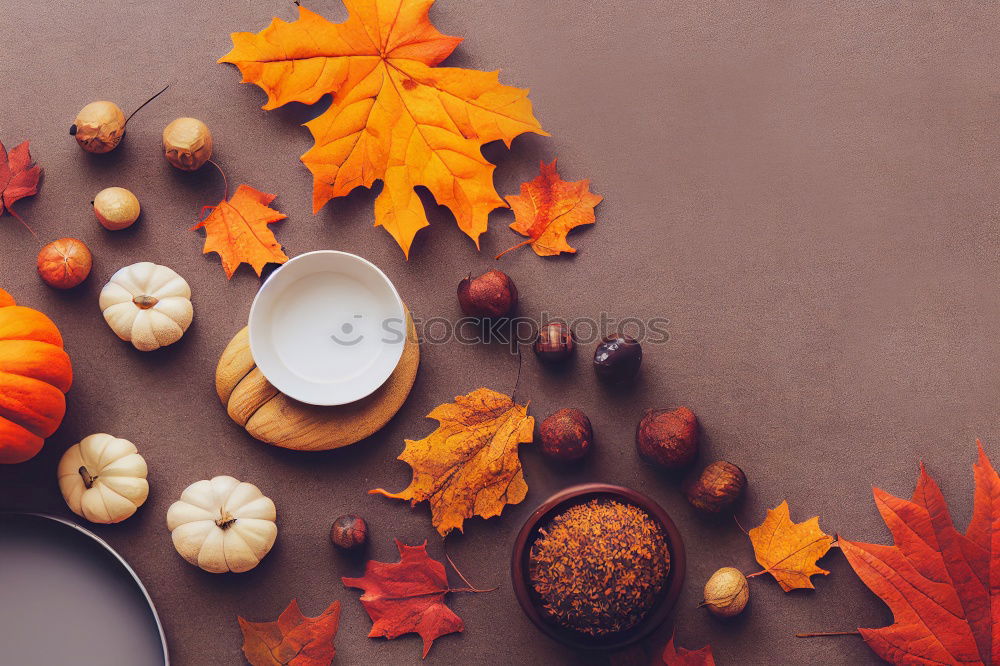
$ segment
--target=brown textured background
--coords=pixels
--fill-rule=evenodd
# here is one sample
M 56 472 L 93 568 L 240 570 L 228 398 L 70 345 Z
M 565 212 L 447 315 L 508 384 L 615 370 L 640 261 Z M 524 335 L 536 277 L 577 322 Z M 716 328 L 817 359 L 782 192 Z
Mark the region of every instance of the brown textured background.
M 502 82 L 531 88 L 536 114 L 553 137 L 523 136 L 508 150 L 491 144 L 498 190 L 507 195 L 555 156 L 566 179 L 590 178 L 604 199 L 596 226 L 570 237 L 579 255 L 546 261 L 523 249 L 500 262 L 520 286 L 525 315 L 669 317 L 671 341 L 647 348 L 641 379 L 631 391 L 608 391 L 595 383 L 584 347 L 569 373 L 546 372 L 527 356 L 519 391 L 537 417 L 573 404 L 591 415 L 598 448 L 581 470 L 563 471 L 523 446 L 529 497 L 498 519 L 469 521 L 466 533 L 449 539 L 449 550 L 471 580 L 500 591 L 452 598 L 467 632 L 438 639 L 427 661 L 432 664 L 576 664 L 599 659 L 568 653 L 539 634 L 520 613 L 508 583 L 508 552 L 515 533 L 532 508 L 557 489 L 586 479 L 620 483 L 650 494 L 673 515 L 688 543 L 690 577 L 674 617 L 682 646 L 713 645 L 720 663 L 863 663 L 874 659 L 859 638 L 795 640 L 793 632 L 885 625 L 891 616 L 834 551 L 822 563 L 833 572 L 811 593 L 783 594 L 771 580 L 753 580 L 751 609 L 726 626 L 696 608 L 705 577 L 723 564 L 754 570 L 751 547 L 735 526 L 704 521 L 688 510 L 672 482 L 639 463 L 632 446 L 633 427 L 644 407 L 689 405 L 704 424 L 705 459 L 724 457 L 745 468 L 753 488 L 739 518 L 747 525 L 786 497 L 797 520 L 818 514 L 826 531 L 884 542 L 888 537 L 869 497 L 872 484 L 909 496 L 921 458 L 941 482 L 961 526 L 970 516 L 975 437 L 999 455 L 998 146 L 1000 21 L 992 2 L 756 2 L 440 0 L 430 16 L 443 32 L 468 38 L 447 64 L 502 71 Z M 434 427 L 424 416 L 433 406 L 481 385 L 509 391 L 517 363 L 499 346 L 424 345 L 422 368 L 409 403 L 379 435 L 346 450 L 307 456 L 260 445 L 229 421 L 214 395 L 212 377 L 218 354 L 244 322 L 259 280 L 245 267 L 228 283 L 215 256 L 201 256 L 202 235 L 188 230 L 201 205 L 218 202 L 222 183 L 210 168 L 189 176 L 171 169 L 159 155 L 159 131 L 175 116 L 192 115 L 208 122 L 232 185 L 243 182 L 279 195 L 274 205 L 290 217 L 274 230 L 290 255 L 324 247 L 356 252 L 383 267 L 417 316 L 458 318 L 453 287 L 463 275 L 495 265 L 490 257 L 519 239 L 507 229 L 510 212 L 496 211 L 479 255 L 443 209 L 430 208 L 432 226 L 419 234 L 408 264 L 388 234 L 373 228 L 372 194 L 362 190 L 310 214 L 310 175 L 297 159 L 310 142 L 299 125 L 318 110 L 295 105 L 265 114 L 261 90 L 240 84 L 236 68 L 213 63 L 230 48 L 228 32 L 263 29 L 273 15 L 294 18 L 291 2 L 3 2 L 0 25 L 0 138 L 9 148 L 26 138 L 46 174 L 40 194 L 15 206 L 46 241 L 69 235 L 84 238 L 97 256 L 91 279 L 71 293 L 49 290 L 35 276 L 36 242 L 9 217 L 0 218 L 0 284 L 21 302 L 47 312 L 60 325 L 77 374 L 64 425 L 34 461 L 0 469 L 0 506 L 67 514 L 54 479 L 55 464 L 65 447 L 95 430 L 135 440 L 151 466 L 149 502 L 124 525 L 96 528 L 136 568 L 159 606 L 177 665 L 239 663 L 241 638 L 234 616 L 272 620 L 293 596 L 312 615 L 336 598 L 343 602 L 338 663 L 418 663 L 419 639 L 373 640 L 357 593 L 338 582 L 360 568 L 334 553 L 325 536 L 333 516 L 355 510 L 370 520 L 375 559 L 394 558 L 393 536 L 412 543 L 431 538 L 433 554 L 442 553 L 426 510 L 364 494 L 371 487 L 403 488 L 409 468 L 394 460 L 406 436 L 422 437 Z M 188 483 L 224 472 L 256 483 L 277 502 L 280 534 L 274 551 L 251 574 L 214 577 L 188 565 L 173 550 L 163 521 L 166 509 Z M 115 269 L 143 259 L 171 265 L 192 283 L 196 317 L 183 341 L 158 353 L 140 354 L 114 337 L 97 310 L 97 292 Z M 168 82 L 171 89 L 133 119 L 123 146 L 106 157 L 84 154 L 66 132 L 78 108 L 95 99 L 115 99 L 127 112 Z M 109 184 L 129 187 L 140 197 L 144 214 L 134 229 L 112 234 L 97 226 L 87 202 Z M 313 0 L 310 8 L 338 21 L 345 13 L 336 0 Z

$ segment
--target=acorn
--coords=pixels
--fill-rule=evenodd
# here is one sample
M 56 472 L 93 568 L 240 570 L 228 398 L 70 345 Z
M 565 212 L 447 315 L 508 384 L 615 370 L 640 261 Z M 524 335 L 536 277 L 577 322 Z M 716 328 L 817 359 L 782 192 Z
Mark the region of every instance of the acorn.
M 536 356 L 545 363 L 559 363 L 569 358 L 573 353 L 575 349 L 574 335 L 568 326 L 562 322 L 551 322 L 541 327 L 533 347 Z
M 642 361 L 642 351 L 640 343 L 636 339 L 624 334 L 616 333 L 604 337 L 596 349 L 593 362 L 596 374 L 601 380 L 612 383 L 622 383 L 632 380 L 638 372 Z
M 742 572 L 732 567 L 723 567 L 716 571 L 709 579 L 704 588 L 704 600 L 702 604 L 715 616 L 723 618 L 733 617 L 741 613 L 745 608 L 749 600 L 749 592 L 748 581 Z
M 119 187 L 109 187 L 100 191 L 93 200 L 93 209 L 100 224 L 107 229 L 113 231 L 124 229 L 130 226 L 138 219 L 140 212 L 140 205 L 136 196 L 129 190 Z
M 693 463 L 698 454 L 698 421 L 694 413 L 686 407 L 680 407 L 674 410 L 658 409 L 646 410 L 636 430 L 636 446 L 641 457 L 650 462 L 671 470 L 681 469 Z
M 590 420 L 583 411 L 575 408 L 564 408 L 548 416 L 540 425 L 540 442 L 541 452 L 550 459 L 565 462 L 572 462 L 580 459 L 585 456 L 593 445 L 593 432 Z
M 170 164 L 176 168 L 187 171 L 195 171 L 211 158 L 213 150 L 213 141 L 211 132 L 205 123 L 198 119 L 187 117 L 176 118 L 163 131 L 162 140 L 165 157 Z
M 461 309 L 467 316 L 483 318 L 502 318 L 510 316 L 516 307 L 518 300 L 518 291 L 510 277 L 501 271 L 493 269 L 477 277 L 466 277 L 458 284 L 457 295 Z
M 346 551 L 359 549 L 364 546 L 367 541 L 367 524 L 363 519 L 355 515 L 346 514 L 337 518 L 332 525 L 330 536 L 332 543 L 339 548 Z
M 731 508 L 743 496 L 747 483 L 747 479 L 743 471 L 735 465 L 721 460 L 712 463 L 706 467 L 696 479 L 684 485 L 684 494 L 689 503 L 698 510 L 711 514 L 715 514 Z
M 115 149 L 121 141 L 125 133 L 126 118 L 122 110 L 115 103 L 108 101 L 96 101 L 88 104 L 80 110 L 70 128 L 70 134 L 75 136 L 77 143 L 87 152 L 98 154 L 106 153 Z

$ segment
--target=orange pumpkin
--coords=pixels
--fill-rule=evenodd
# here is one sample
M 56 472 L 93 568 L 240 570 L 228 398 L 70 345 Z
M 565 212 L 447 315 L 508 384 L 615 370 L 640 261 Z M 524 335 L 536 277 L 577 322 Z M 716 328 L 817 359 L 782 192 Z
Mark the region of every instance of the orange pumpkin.
M 18 463 L 30 459 L 41 449 L 45 438 L 53 434 L 60 424 L 65 414 L 65 394 L 72 384 L 72 369 L 69 357 L 63 348 L 63 341 L 55 324 L 45 315 L 31 308 L 16 305 L 14 299 L 4 290 L 0 288 L 0 463 Z

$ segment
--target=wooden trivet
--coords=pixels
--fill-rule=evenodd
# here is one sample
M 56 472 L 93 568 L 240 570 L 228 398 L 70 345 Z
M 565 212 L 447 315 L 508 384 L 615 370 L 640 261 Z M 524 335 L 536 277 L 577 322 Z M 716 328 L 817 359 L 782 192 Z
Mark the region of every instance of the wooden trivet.
M 373 394 L 353 403 L 336 406 L 313 406 L 296 401 L 281 393 L 266 380 L 255 364 L 250 351 L 248 329 L 244 328 L 237 333 L 224 350 L 216 369 L 216 391 L 230 417 L 253 437 L 263 442 L 290 449 L 308 451 L 328 450 L 350 445 L 377 432 L 398 412 L 408 396 L 416 377 L 420 354 L 412 319 L 407 311 L 408 335 L 403 354 L 394 372 Z

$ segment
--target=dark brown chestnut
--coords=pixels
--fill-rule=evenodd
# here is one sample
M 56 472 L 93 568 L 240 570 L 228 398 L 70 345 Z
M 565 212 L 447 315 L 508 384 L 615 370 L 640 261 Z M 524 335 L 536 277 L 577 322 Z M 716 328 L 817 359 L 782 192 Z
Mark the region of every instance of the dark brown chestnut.
M 469 317 L 494 318 L 501 318 L 510 316 L 516 308 L 518 297 L 517 289 L 510 277 L 501 271 L 493 269 L 479 276 L 464 278 L 460 283 L 457 290 L 458 301 L 463 312 Z
M 621 383 L 626 382 L 634 378 L 638 372 L 642 361 L 642 349 L 640 343 L 630 336 L 620 333 L 615 333 L 605 337 L 597 347 L 594 357 L 594 365 L 596 373 L 600 379 L 613 383 Z
M 542 361 L 548 363 L 557 363 L 566 360 L 574 353 L 575 345 L 573 333 L 564 322 L 552 322 L 542 326 L 534 343 L 533 349 L 537 357 Z
M 342 550 L 354 550 L 362 548 L 367 541 L 367 524 L 363 519 L 355 515 L 348 514 L 337 517 L 332 526 L 330 536 L 332 543 Z

